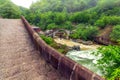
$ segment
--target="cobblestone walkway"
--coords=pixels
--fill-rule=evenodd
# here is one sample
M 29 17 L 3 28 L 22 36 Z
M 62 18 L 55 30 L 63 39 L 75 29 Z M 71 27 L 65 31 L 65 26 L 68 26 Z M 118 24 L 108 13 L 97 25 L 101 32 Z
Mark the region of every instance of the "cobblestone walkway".
M 45 63 L 45 62 L 41 57 L 34 47 L 33 43 L 32 43 L 28 34 L 21 20 L 19 19 L 0 19 L 0 80 L 67 80 L 62 77 L 61 76 L 58 72 L 49 65 Z

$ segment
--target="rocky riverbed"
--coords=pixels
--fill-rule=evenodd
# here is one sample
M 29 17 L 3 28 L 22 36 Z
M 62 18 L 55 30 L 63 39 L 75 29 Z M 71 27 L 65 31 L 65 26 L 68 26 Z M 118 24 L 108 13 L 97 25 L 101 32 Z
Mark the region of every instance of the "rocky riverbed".
M 97 44 L 87 45 L 80 43 L 74 42 L 71 40 L 69 40 L 57 38 L 55 39 L 54 39 L 56 43 L 57 43 L 68 46 L 68 47 L 79 46 L 80 46 L 80 49 L 83 50 L 91 50 L 96 49 L 101 46 Z

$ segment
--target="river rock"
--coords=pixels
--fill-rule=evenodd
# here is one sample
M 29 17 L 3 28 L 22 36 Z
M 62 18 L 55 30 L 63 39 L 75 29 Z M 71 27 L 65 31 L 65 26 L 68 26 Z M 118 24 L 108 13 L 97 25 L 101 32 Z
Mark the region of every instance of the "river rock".
M 77 39 L 76 42 L 81 43 L 85 45 L 92 45 L 94 43 L 91 41 L 86 41 L 79 39 Z
M 71 48 L 74 50 L 80 51 L 80 46 L 78 45 L 76 45 Z

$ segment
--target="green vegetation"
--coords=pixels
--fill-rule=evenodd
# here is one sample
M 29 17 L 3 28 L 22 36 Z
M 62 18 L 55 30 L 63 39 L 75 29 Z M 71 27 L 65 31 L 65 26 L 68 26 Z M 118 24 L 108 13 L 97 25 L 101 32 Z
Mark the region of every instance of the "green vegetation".
M 60 53 L 65 54 L 68 52 L 68 47 L 65 45 L 61 45 L 56 43 L 53 39 L 53 38 L 45 36 L 46 35 L 40 35 L 41 38 L 48 44 L 52 47 L 59 51 Z
M 102 58 L 98 60 L 98 63 L 101 69 L 103 69 L 104 72 L 103 73 L 107 76 L 105 77 L 109 80 L 113 80 L 117 79 L 120 80 L 117 78 L 120 78 L 120 64 L 119 66 L 120 62 L 120 47 L 118 46 L 104 46 L 100 48 L 99 49 L 99 50 L 97 54 L 97 55 L 101 54 L 102 56 Z
M 0 16 L 4 18 L 19 18 L 21 14 L 20 8 L 18 6 L 14 4 L 9 0 L 3 0 L 5 1 L 1 0 L 0 1 Z
M 61 28 L 71 30 L 69 31 L 73 31 L 76 27 L 76 25 L 83 24 L 87 25 L 91 25 L 90 28 L 86 28 L 90 30 L 89 32 L 91 35 L 88 34 L 86 29 L 81 33 L 81 29 L 76 28 L 80 31 L 78 31 L 79 34 L 76 33 L 76 32 L 72 35 L 70 36 L 73 38 L 81 38 L 85 40 L 93 39 L 94 36 L 98 33 L 94 34 L 93 33 L 95 30 L 96 32 L 96 27 L 93 28 L 95 28 L 94 31 L 92 30 L 91 31 L 91 26 L 96 26 L 99 28 L 102 29 L 106 27 L 108 25 L 112 25 L 112 26 L 120 24 L 120 0 L 99 0 L 56 0 L 39 0 L 31 5 L 30 9 L 27 9 L 23 7 L 19 6 L 17 6 L 14 4 L 9 0 L 0 0 L 0 16 L 4 18 L 18 18 L 21 16 L 19 15 L 24 15 L 30 23 L 40 27 L 42 30 L 53 29 L 57 29 Z M 93 35 L 91 38 L 92 33 Z M 116 41 L 118 41 L 117 39 Z M 115 39 L 114 40 L 115 42 Z
M 31 5 L 31 8 L 32 12 L 38 13 L 41 12 L 45 12 L 49 11 L 56 12 L 60 12 L 64 11 L 71 12 L 81 11 L 87 9 L 96 5 L 97 4 L 97 0 L 37 0 L 39 1 Z
M 95 25 L 100 27 L 103 28 L 107 25 L 115 25 L 120 24 L 120 17 L 116 16 L 104 16 L 102 17 L 98 20 L 96 21 Z
M 70 37 L 76 39 L 80 39 L 78 38 L 85 40 L 91 40 L 97 35 L 98 29 L 97 27 L 90 26 L 86 25 L 88 26 L 81 24 L 79 24 L 72 34 L 71 33 Z
M 38 0 L 38 2 L 32 4 L 30 8 L 29 13 L 26 15 L 25 15 L 28 21 L 32 24 L 39 26 L 42 30 L 53 29 L 60 29 L 58 28 L 67 29 L 71 31 L 78 29 L 80 31 L 76 31 L 71 35 L 69 36 L 72 38 L 80 38 L 86 40 L 93 40 L 96 35 L 97 34 L 99 33 L 99 28 L 102 29 L 103 29 L 108 25 L 112 25 L 112 26 L 120 24 L 120 16 L 119 18 L 120 9 L 119 0 L 114 0 L 116 1 L 110 0 L 111 1 L 105 0 L 71 0 L 67 1 L 61 0 L 54 1 L 56 0 L 42 0 L 40 1 Z M 77 29 L 76 29 L 76 25 L 80 25 L 78 24 L 84 24 L 89 27 L 87 29 L 87 31 L 85 28 L 83 29 L 77 27 Z M 93 30 L 91 26 L 98 26 L 96 27 L 92 27 L 96 29 L 94 29 Z M 83 31 L 81 35 L 81 33 L 82 29 L 84 32 Z M 111 4 L 109 3 L 110 1 L 111 3 Z M 68 5 L 72 4 L 71 5 L 71 6 Z M 97 32 L 96 34 L 95 31 Z M 55 4 L 52 4 L 53 3 Z M 83 26 L 84 28 L 84 25 Z M 87 33 L 88 32 L 90 33 Z
M 114 41 L 120 42 L 120 25 L 116 25 L 113 29 L 112 33 L 111 34 L 111 39 Z
M 47 44 L 52 45 L 54 41 L 51 37 L 47 37 L 44 35 L 40 35 L 40 36 Z

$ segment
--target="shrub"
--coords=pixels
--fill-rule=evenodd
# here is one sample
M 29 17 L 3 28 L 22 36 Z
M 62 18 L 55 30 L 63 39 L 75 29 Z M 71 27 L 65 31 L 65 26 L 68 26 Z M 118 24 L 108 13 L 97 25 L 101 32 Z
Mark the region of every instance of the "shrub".
M 55 23 L 52 23 L 48 25 L 47 28 L 47 29 L 51 30 L 49 29 L 53 29 L 57 28 L 57 25 Z
M 60 53 L 65 54 L 68 52 L 68 47 L 66 45 L 62 45 L 58 44 L 50 37 L 48 37 L 44 35 L 40 35 L 40 36 L 46 43 L 60 52 Z
M 108 45 L 110 46 L 104 46 L 99 48 L 98 51 L 97 55 L 101 54 L 102 56 L 98 61 L 99 67 L 101 67 L 101 69 L 105 72 L 103 72 L 108 79 L 111 80 L 115 80 L 116 78 L 120 78 L 120 64 L 119 66 L 120 62 L 120 47 L 118 46 L 112 46 Z
M 89 19 L 90 19 L 90 15 L 85 12 L 77 12 L 75 13 L 70 16 L 70 20 L 73 22 L 78 23 L 88 23 Z
M 66 21 L 64 25 L 65 27 L 65 29 L 72 30 L 73 28 L 72 23 L 70 21 Z
M 0 15 L 4 18 L 19 18 L 21 14 L 20 8 L 11 2 L 9 1 L 7 2 L 3 3 L 5 4 L 0 5 Z
M 46 43 L 50 45 L 51 44 L 55 41 L 50 37 L 46 37 L 45 35 L 40 35 L 40 36 Z
M 116 25 L 118 26 L 114 26 L 113 30 L 110 36 L 113 41 L 115 41 L 120 42 L 120 25 Z
M 87 26 L 83 25 L 85 26 L 78 25 L 78 28 L 74 31 L 76 32 L 72 32 L 74 33 L 69 36 L 73 38 L 77 39 L 75 38 L 80 38 L 84 40 L 89 40 L 90 39 L 91 40 L 96 36 L 98 32 L 98 28 L 96 27 L 91 26 Z
M 104 16 L 102 17 L 98 20 L 95 22 L 95 25 L 100 27 L 103 28 L 107 25 L 113 25 L 120 24 L 120 17 L 118 16 Z

